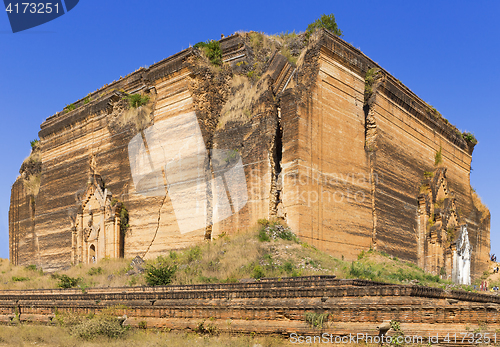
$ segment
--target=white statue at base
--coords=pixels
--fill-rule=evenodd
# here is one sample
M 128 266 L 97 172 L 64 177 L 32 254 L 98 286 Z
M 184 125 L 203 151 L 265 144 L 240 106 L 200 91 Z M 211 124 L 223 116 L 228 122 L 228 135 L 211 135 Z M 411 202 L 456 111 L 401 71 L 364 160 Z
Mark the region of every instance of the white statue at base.
M 463 225 L 461 228 L 460 234 L 456 242 L 456 249 L 453 253 L 453 260 L 452 279 L 454 283 L 461 284 L 470 285 L 471 283 L 470 271 L 471 255 L 471 246 L 469 240 L 467 226 Z

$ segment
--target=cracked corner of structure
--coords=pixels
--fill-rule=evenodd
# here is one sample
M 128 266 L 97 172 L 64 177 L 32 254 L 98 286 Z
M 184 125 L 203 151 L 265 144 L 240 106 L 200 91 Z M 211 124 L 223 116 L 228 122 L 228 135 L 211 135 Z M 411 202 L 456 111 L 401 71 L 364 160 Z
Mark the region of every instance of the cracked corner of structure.
M 378 149 L 377 142 L 377 138 L 378 134 L 375 113 L 373 109 L 373 106 L 376 100 L 377 90 L 383 81 L 383 76 L 379 68 L 371 68 L 366 72 L 365 77 L 364 104 L 363 108 L 365 115 L 365 151 L 370 153 L 374 152 Z
M 41 158 L 41 148 L 39 142 L 37 142 L 32 149 L 30 154 L 23 162 L 19 171 L 21 178 L 27 197 L 29 197 L 29 206 L 31 220 L 35 218 L 35 211 L 36 199 L 40 190 L 41 180 L 42 165 Z
M 312 92 L 320 70 L 320 65 L 319 58 L 323 41 L 322 31 L 316 31 L 311 37 L 306 48 L 302 50 L 302 52 L 297 61 L 295 71 L 293 77 L 290 82 L 288 88 L 293 88 L 296 94 L 298 105 L 305 106 L 308 101 L 312 98 Z
M 272 137 L 269 149 L 269 156 L 271 172 L 271 181 L 269 201 L 269 217 L 284 219 L 285 215 L 283 210 L 282 197 L 283 192 L 282 175 L 282 152 L 283 148 L 282 143 L 282 136 L 281 110 L 279 106 L 279 100 L 278 100 L 274 114 L 276 118 L 276 131 L 273 137 Z
M 323 36 L 321 31 L 312 35 L 307 45 L 301 52 L 296 64 L 290 72 L 290 78 L 286 81 L 285 88 L 292 89 L 298 104 L 304 107 L 310 102 L 313 94 L 313 89 L 320 71 L 320 64 L 319 59 Z M 283 125 L 281 118 L 280 98 L 284 89 L 278 88 L 276 96 L 273 92 L 272 87 L 270 89 L 275 101 L 275 108 L 274 113 L 277 121 L 276 126 L 276 134 L 272 137 L 269 149 L 269 154 L 271 170 L 271 183 L 269 203 L 269 216 L 282 219 L 285 219 L 286 215 L 283 204 L 283 188 L 282 165 L 283 143 Z
M 196 50 L 187 60 L 187 65 L 192 72 L 190 78 L 189 89 L 193 98 L 195 111 L 207 152 L 207 161 L 205 164 L 205 175 L 208 183 L 213 179 L 214 173 L 212 162 L 212 150 L 214 146 L 214 136 L 221 118 L 222 107 L 226 104 L 229 95 L 232 72 L 230 65 L 224 65 L 217 67 L 211 64 L 205 56 Z M 213 195 L 211 185 L 207 185 L 207 217 L 204 238 L 209 240 L 212 239 L 213 209 Z
M 194 54 L 188 58 L 187 63 L 192 72 L 190 78 L 189 89 L 193 97 L 195 110 L 198 121 L 207 152 L 207 163 L 205 163 L 205 174 L 207 182 L 210 182 L 213 177 L 212 152 L 213 147 L 214 135 L 221 117 L 221 111 L 228 98 L 230 88 L 229 84 L 232 72 L 230 67 L 223 64 L 220 68 L 216 67 L 210 63 L 206 57 L 198 51 L 194 51 Z M 210 185 L 207 185 L 207 218 L 204 237 L 206 239 L 212 239 L 213 206 L 213 196 Z
M 205 56 L 196 50 L 193 55 L 188 58 L 187 65 L 192 72 L 190 78 L 189 89 L 193 98 L 195 111 L 203 138 L 207 149 L 212 149 L 214 134 L 221 116 L 221 111 L 223 106 L 227 101 L 230 89 L 229 86 L 232 74 L 231 66 L 223 64 L 219 68 L 211 64 Z

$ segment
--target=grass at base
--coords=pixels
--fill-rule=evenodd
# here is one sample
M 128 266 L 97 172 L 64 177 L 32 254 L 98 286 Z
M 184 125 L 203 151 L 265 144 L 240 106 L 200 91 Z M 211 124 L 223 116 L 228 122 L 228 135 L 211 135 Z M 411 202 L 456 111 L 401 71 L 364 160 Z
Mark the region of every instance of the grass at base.
M 137 346 L 160 347 L 212 346 L 216 347 L 267 347 L 290 346 L 294 345 L 286 337 L 276 336 L 227 335 L 223 334 L 216 336 L 200 335 L 195 333 L 177 332 L 164 332 L 157 330 L 143 330 L 137 329 L 129 331 L 124 338 L 113 339 L 100 337 L 93 340 L 87 341 L 70 335 L 68 329 L 60 327 L 55 327 L 36 325 L 21 325 L 17 326 L 0 326 L 0 346 L 58 346 L 65 347 L 72 346 L 95 347 L 133 347 Z

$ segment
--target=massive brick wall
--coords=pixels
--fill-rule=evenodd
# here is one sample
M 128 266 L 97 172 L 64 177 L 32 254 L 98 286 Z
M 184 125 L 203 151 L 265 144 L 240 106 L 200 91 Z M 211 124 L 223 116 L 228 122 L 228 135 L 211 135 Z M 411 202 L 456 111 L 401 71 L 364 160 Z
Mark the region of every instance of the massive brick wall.
M 128 145 L 138 131 L 133 124 L 121 124 L 115 111 L 123 93 L 148 92 L 153 102 L 154 123 L 194 111 L 201 115 L 193 98 L 192 85 L 199 76 L 194 75 L 196 68 L 192 49 L 188 49 L 146 69 L 142 69 L 92 94 L 92 101 L 87 105 L 83 99 L 75 103 L 77 109 L 66 113 L 62 112 L 47 119 L 41 126 L 40 137 L 43 164 L 40 192 L 34 201 L 24 192 L 21 178 L 12 187 L 10 215 L 11 259 L 16 264 L 36 264 L 49 271 L 71 266 L 71 236 L 78 210 L 79 199 L 86 188 L 91 171 L 90 160 L 95 158 L 97 172 L 104 180 L 108 190 L 127 207 L 130 219 L 124 242 L 124 257 L 132 257 L 139 255 L 145 258 L 155 257 L 170 249 L 179 249 L 201 241 L 205 238 L 205 228 L 183 234 L 179 232 L 175 213 L 169 196 L 148 197 L 137 193 L 130 170 Z M 248 189 L 248 202 L 241 212 L 214 226 L 213 236 L 226 232 L 235 232 L 252 227 L 258 218 L 269 218 L 269 197 L 271 190 L 271 168 L 270 149 L 276 136 L 277 120 L 275 108 L 264 107 L 247 124 L 231 123 L 222 128 L 214 130 L 212 148 L 235 149 L 242 158 Z M 226 45 L 240 38 L 235 36 L 225 40 Z M 199 118 L 202 131 L 205 119 Z M 35 252 L 34 237 L 39 244 Z M 239 49 L 239 45 L 228 46 L 232 49 Z M 176 134 L 163 134 L 170 137 Z
M 449 187 L 455 195 L 461 222 L 467 223 L 472 247 L 472 273 L 475 277 L 485 269 L 489 250 L 489 219 L 483 220 L 472 201 L 469 177 L 472 148 L 446 122 L 429 114 L 428 105 L 358 50 L 326 31 L 320 30 L 310 41 L 294 68 L 277 52 L 270 57 L 267 70 L 255 88 L 262 89 L 247 120 L 243 116 L 219 125 L 221 106 L 235 97 L 228 85 L 231 73 L 243 64 L 251 64 L 253 54 L 241 34 L 220 40 L 226 66 L 219 70 L 197 64 L 197 50 L 185 50 L 146 69 L 141 69 L 93 93 L 91 102 L 77 101 L 75 110 L 50 117 L 41 125 L 42 174 L 40 191 L 36 199 L 29 198 L 19 179 L 12 188 L 10 215 L 10 257 L 15 264 L 36 263 L 48 271 L 71 265 L 71 235 L 80 195 L 85 191 L 91 170 L 90 161 L 94 157 L 98 172 L 105 180 L 106 188 L 128 208 L 130 220 L 124 243 L 124 257 L 154 257 L 171 249 L 181 248 L 202 240 L 208 235 L 215 236 L 249 228 L 260 218 L 278 217 L 283 219 L 306 241 L 334 255 L 354 259 L 361 251 L 372 247 L 423 265 L 425 236 L 419 231 L 418 198 L 424 171 L 434 171 L 434 155 L 441 149 Z M 128 143 L 140 132 L 131 124 L 120 124 L 117 120 L 121 95 L 139 91 L 151 96 L 154 118 L 148 126 L 188 112 L 195 112 L 207 149 L 233 149 L 242 158 L 248 193 L 248 202 L 239 212 L 213 226 L 212 230 L 200 229 L 181 234 L 170 196 L 143 196 L 136 191 L 129 163 Z M 379 76 L 370 96 L 365 91 L 366 73 L 373 68 L 379 69 Z
M 330 253 L 352 259 L 363 249 L 368 249 L 371 243 L 372 223 L 372 209 L 370 175 L 365 152 L 363 100 L 364 80 L 360 75 L 343 67 L 332 59 L 330 54 L 321 49 L 314 58 L 319 61 L 319 67 L 314 85 L 309 95 L 304 96 L 295 113 L 289 111 L 283 114 L 284 134 L 284 150 L 283 161 L 284 191 L 287 219 L 294 229 L 308 242 Z M 293 126 L 294 132 L 287 128 L 290 122 Z
M 18 177 L 12 187 L 10 205 L 16 207 L 9 210 L 9 257 L 13 263 L 29 263 L 36 257 L 37 241 L 34 231 L 34 210 L 33 201 L 30 195 L 26 191 L 21 177 Z
M 419 235 L 417 198 L 425 171 L 436 171 L 435 156 L 437 151 L 442 151 L 442 166 L 447 168 L 448 186 L 456 198 L 461 223 L 467 223 L 470 241 L 473 245 L 471 274 L 475 277 L 480 276 L 485 269 L 489 250 L 489 225 L 480 223 L 480 217 L 472 201 L 469 176 L 472 148 L 445 120 L 428 114 L 430 107 L 379 66 L 356 49 L 325 31 L 316 44 L 306 54 L 305 62 L 309 59 L 317 63 L 312 88 L 298 100 L 292 90 L 282 96 L 283 114 L 283 153 L 284 201 L 288 223 L 308 242 L 332 254 L 354 260 L 361 250 L 372 247 L 417 263 L 423 267 L 425 234 Z M 365 92 L 365 75 L 375 67 L 380 75 L 369 101 Z M 299 64 L 298 70 L 307 70 L 310 63 Z

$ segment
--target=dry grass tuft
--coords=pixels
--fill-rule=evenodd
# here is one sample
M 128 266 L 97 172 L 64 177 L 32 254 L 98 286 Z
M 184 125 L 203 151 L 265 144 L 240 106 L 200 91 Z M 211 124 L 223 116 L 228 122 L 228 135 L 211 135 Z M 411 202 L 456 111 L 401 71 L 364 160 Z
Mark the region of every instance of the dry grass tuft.
M 297 33 L 295 31 L 272 35 L 268 35 L 264 33 L 254 32 L 244 33 L 247 35 L 248 41 L 254 52 L 255 56 L 260 57 L 268 57 L 273 51 L 278 51 L 287 58 L 290 63 L 295 64 L 297 63 L 297 59 L 305 45 L 306 45 L 304 33 Z M 257 59 L 261 61 L 266 59 Z
M 25 164 L 29 164 L 29 162 L 40 162 L 41 160 L 41 152 L 38 146 L 37 149 L 33 150 L 30 155 L 26 158 L 24 159 L 23 163 Z
M 147 104 L 137 107 L 131 107 L 131 102 L 125 97 L 113 104 L 113 110 L 110 119 L 110 125 L 114 128 L 120 129 L 132 126 L 138 133 L 151 125 L 154 117 L 153 112 L 153 106 L 155 101 L 155 97 L 154 93 L 146 93 L 140 95 L 148 101 Z
M 408 283 L 413 280 L 418 280 L 420 284 L 444 288 L 452 283 L 437 276 L 427 273 L 410 262 L 400 260 L 385 253 L 368 250 L 361 252 L 356 262 L 339 260 L 301 241 L 286 228 L 275 222 L 261 220 L 258 227 L 248 232 L 229 236 L 221 235 L 217 239 L 184 249 L 170 252 L 153 260 L 146 261 L 144 268 L 149 264 L 175 266 L 177 270 L 172 279 L 173 284 L 229 283 L 238 281 L 243 278 L 282 277 L 317 275 L 335 275 L 340 278 L 359 278 L 392 283 Z M 130 260 L 122 259 L 100 260 L 97 264 L 89 265 L 80 264 L 60 273 L 75 278 L 80 278 L 79 286 L 83 290 L 87 287 L 113 287 L 145 285 L 144 273 L 127 274 L 131 269 Z M 3 259 L 0 263 L 0 289 L 57 288 L 58 280 L 35 269 L 12 265 Z
M 270 83 L 268 78 L 264 78 L 258 81 L 256 84 L 251 82 L 247 77 L 234 74 L 230 84 L 231 98 L 226 102 L 221 111 L 221 115 L 217 127 L 219 129 L 223 129 L 228 122 L 246 122 L 253 116 L 254 108 L 258 101 L 267 90 L 268 90 Z
M 81 264 L 74 266 L 67 270 L 59 271 L 57 275 L 66 275 L 73 278 L 79 278 L 79 287 L 83 289 L 90 287 L 111 287 L 134 286 L 146 285 L 142 274 L 137 274 L 127 275 L 127 272 L 133 268 L 130 265 L 131 259 L 104 259 L 96 264 Z M 7 259 L 0 259 L 0 290 L 8 290 L 41 289 L 58 288 L 59 280 L 50 275 L 39 270 L 34 270 L 34 265 L 28 267 L 22 266 L 16 266 L 9 263 Z
M 151 122 L 153 118 L 152 115 L 152 104 L 151 102 L 146 105 L 136 108 L 132 108 L 124 109 L 117 119 L 118 124 L 121 126 L 125 126 L 129 124 L 133 124 L 138 132 L 139 132 L 145 129 Z
M 473 203 L 476 208 L 479 212 L 481 216 L 480 217 L 480 222 L 483 223 L 491 217 L 490 212 L 487 206 L 483 204 L 482 200 L 481 199 L 474 189 L 471 189 L 471 194 Z
M 38 174 L 34 175 L 30 175 L 23 179 L 23 184 L 26 191 L 27 195 L 32 195 L 36 197 L 38 195 L 40 187 L 41 178 L 41 174 Z
M 23 162 L 21 166 L 20 172 L 23 179 L 23 184 L 25 188 L 27 195 L 32 195 L 35 197 L 37 196 L 40 188 L 41 170 L 41 151 L 40 147 L 39 142 L 36 142 L 32 149 L 30 154 Z
M 55 327 L 47 326 L 19 325 L 21 326 L 0 326 L 0 346 L 50 346 L 65 347 L 70 346 L 93 347 L 140 347 L 144 346 L 159 347 L 169 347 L 202 346 L 233 347 L 260 346 L 271 347 L 292 346 L 288 339 L 278 336 L 253 336 L 243 335 L 233 336 L 224 334 L 209 337 L 200 335 L 195 333 L 177 332 L 169 332 L 158 330 L 145 330 L 137 329 L 130 331 L 122 338 L 114 338 L 102 337 L 92 340 L 85 340 L 76 336 L 72 336 L 67 328 L 56 326 Z

